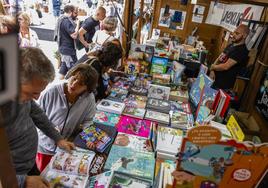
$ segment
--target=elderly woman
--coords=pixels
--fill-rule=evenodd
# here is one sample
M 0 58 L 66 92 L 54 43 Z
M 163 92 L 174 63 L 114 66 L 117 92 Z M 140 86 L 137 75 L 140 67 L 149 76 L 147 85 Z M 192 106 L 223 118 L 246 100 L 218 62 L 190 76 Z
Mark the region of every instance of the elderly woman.
M 45 112 L 49 119 L 55 126 L 58 131 L 64 138 L 68 139 L 77 128 L 81 125 L 84 127 L 90 126 L 92 122 L 92 119 L 95 114 L 95 100 L 94 95 L 92 92 L 96 87 L 98 78 L 98 74 L 96 70 L 87 64 L 78 64 L 69 71 L 69 78 L 67 84 L 66 82 L 55 85 L 42 94 L 38 100 L 38 103 Z M 36 159 L 39 170 L 42 171 L 46 166 L 55 152 L 56 147 L 55 142 L 46 136 L 43 132 L 39 130 L 39 142 L 38 153 Z
M 22 47 L 39 47 L 39 40 L 37 35 L 36 32 L 31 29 L 30 30 L 31 19 L 30 21 L 30 16 L 25 12 L 20 12 L 17 17 L 20 29 L 19 30 L 19 46 Z

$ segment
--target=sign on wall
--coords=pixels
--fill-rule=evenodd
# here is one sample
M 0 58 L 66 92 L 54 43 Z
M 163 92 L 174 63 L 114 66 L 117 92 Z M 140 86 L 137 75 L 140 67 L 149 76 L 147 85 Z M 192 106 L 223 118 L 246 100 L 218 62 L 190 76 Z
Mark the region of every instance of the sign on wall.
M 249 4 L 228 4 L 216 3 L 212 1 L 210 5 L 210 8 L 207 16 L 206 23 L 209 24 L 217 25 L 221 26 L 230 31 L 233 32 L 239 23 L 241 19 L 254 20 L 260 20 L 262 13 L 264 7 L 262 6 L 253 5 Z

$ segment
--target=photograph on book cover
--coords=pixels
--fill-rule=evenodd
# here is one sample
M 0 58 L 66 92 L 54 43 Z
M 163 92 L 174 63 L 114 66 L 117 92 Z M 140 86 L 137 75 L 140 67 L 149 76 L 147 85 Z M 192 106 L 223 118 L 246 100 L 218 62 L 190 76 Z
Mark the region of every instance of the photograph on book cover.
M 109 112 L 97 111 L 93 119 L 94 122 L 99 123 L 110 126 L 114 126 L 118 123 L 119 119 L 120 119 L 118 114 L 110 113 Z

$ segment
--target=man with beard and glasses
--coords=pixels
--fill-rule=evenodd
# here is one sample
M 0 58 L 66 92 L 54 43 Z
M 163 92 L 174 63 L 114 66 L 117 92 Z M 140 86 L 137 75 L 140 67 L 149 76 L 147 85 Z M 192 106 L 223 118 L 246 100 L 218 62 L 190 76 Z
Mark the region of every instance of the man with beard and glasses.
M 79 22 L 77 19 L 78 12 L 78 8 L 70 4 L 69 8 L 69 12 L 68 12 L 66 17 L 64 17 L 60 24 L 59 31 L 59 38 L 60 36 L 59 43 L 59 51 L 61 55 L 61 64 L 59 72 L 61 75 L 61 79 L 63 79 L 65 74 L 73 67 L 77 60 L 77 58 L 75 46 L 75 41 L 74 41 L 77 37 L 78 36 Z
M 241 69 L 247 65 L 248 58 L 248 54 L 249 52 L 245 44 L 245 40 L 247 37 L 249 33 L 249 28 L 245 25 L 239 25 L 232 34 L 231 37 L 231 41 L 232 43 L 226 47 L 216 60 L 211 66 L 210 71 L 210 79 L 211 77 L 215 81 L 213 85 L 214 88 L 219 89 L 232 89 L 234 85 L 237 76 L 241 70 Z

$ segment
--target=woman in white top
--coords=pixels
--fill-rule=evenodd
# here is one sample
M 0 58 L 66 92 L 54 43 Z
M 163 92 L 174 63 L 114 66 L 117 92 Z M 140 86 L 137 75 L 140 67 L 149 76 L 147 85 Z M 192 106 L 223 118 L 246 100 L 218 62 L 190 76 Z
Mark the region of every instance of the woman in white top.
M 36 32 L 31 29 L 30 30 L 30 25 L 31 21 L 30 20 L 30 16 L 25 12 L 20 12 L 18 15 L 18 21 L 20 29 L 19 32 L 19 46 L 22 47 L 39 47 L 39 40 L 37 35 Z
M 96 31 L 92 39 L 92 42 L 95 44 L 93 50 L 91 51 L 94 51 L 100 49 L 103 44 L 108 41 L 111 41 L 115 39 L 113 36 L 115 31 L 117 27 L 118 21 L 116 17 L 109 16 L 104 19 L 101 26 L 102 28 L 102 30 L 100 30 Z

